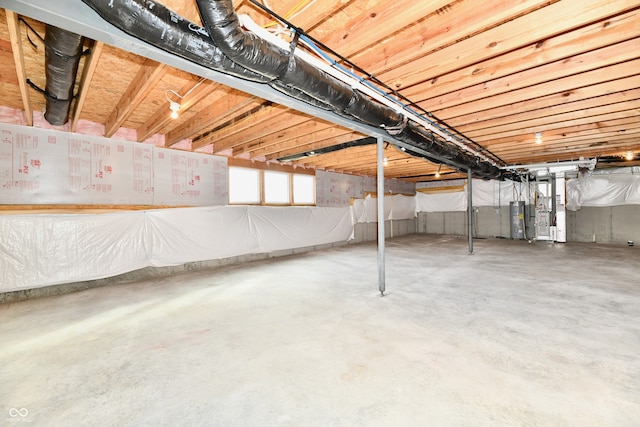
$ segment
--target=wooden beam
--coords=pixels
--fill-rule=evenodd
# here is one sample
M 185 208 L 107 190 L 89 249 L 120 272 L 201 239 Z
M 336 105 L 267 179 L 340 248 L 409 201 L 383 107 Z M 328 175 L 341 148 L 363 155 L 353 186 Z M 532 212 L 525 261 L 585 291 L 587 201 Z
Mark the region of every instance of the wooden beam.
M 26 120 L 28 126 L 33 126 L 33 113 L 29 96 L 29 92 L 26 81 L 27 80 L 25 68 L 24 56 L 22 46 L 22 41 L 19 26 L 18 15 L 12 11 L 8 10 L 5 10 L 7 22 L 15 66 Z
M 477 2 L 469 1 L 451 2 L 449 6 L 419 21 L 411 31 L 403 31 L 376 44 L 351 58 L 359 66 L 379 76 L 383 73 L 390 71 L 446 48 L 479 33 L 544 6 L 549 2 L 544 0 L 527 0 L 515 2 L 508 0 L 500 0 L 483 4 L 479 6 Z M 383 81 L 398 89 L 410 86 L 400 79 L 389 76 L 384 76 Z
M 638 87 L 639 75 L 619 79 L 576 88 L 566 88 L 562 91 L 531 99 L 525 98 L 517 102 L 512 102 L 481 111 L 477 110 L 465 115 L 446 118 L 449 125 L 461 129 L 466 125 L 471 126 L 475 123 L 480 123 L 490 119 L 496 119 L 507 118 L 515 114 L 533 114 L 535 118 L 549 112 L 553 113 L 553 108 L 570 108 L 578 103 L 586 102 L 585 107 L 600 105 L 597 98 L 603 95 L 626 93 L 629 89 Z
M 298 27 L 304 29 L 307 33 L 324 21 L 336 12 L 336 10 L 340 10 L 344 5 L 348 4 L 351 0 L 323 0 L 320 8 L 312 2 L 308 3 L 300 12 L 289 19 L 287 19 Z
M 166 134 L 165 142 L 165 146 L 169 147 L 186 138 L 191 138 L 207 129 L 223 123 L 236 115 L 261 103 L 257 97 L 235 91 L 227 93 L 221 91 L 219 99 L 207 107 L 200 113 Z
M 562 0 L 490 29 L 472 37 L 460 41 L 451 47 L 438 50 L 430 54 L 418 58 L 414 57 L 411 62 L 395 68 L 391 71 L 377 74 L 383 81 L 400 81 L 404 87 L 413 85 L 471 65 L 501 54 L 530 45 L 532 40 L 542 41 L 554 36 L 629 10 L 637 7 L 637 0 L 619 0 L 615 2 L 608 0 L 583 0 L 578 9 L 572 0 Z
M 498 138 L 523 134 L 541 132 L 558 127 L 568 127 L 597 122 L 604 122 L 636 116 L 640 115 L 640 100 L 625 102 L 614 105 L 606 105 L 559 115 L 542 117 L 525 121 L 517 122 L 494 127 L 466 132 L 467 136 L 477 141 L 481 138 Z
M 240 133 L 252 128 L 259 126 L 272 119 L 271 113 L 276 114 L 276 111 L 282 113 L 290 110 L 288 108 L 278 105 L 271 105 L 266 103 L 259 106 L 254 113 L 235 117 L 231 119 L 231 123 L 223 128 L 216 131 L 200 135 L 192 141 L 192 148 L 195 150 L 215 143 L 214 151 L 218 146 L 217 152 L 222 151 L 233 146 L 236 141 L 242 137 L 235 137 Z
M 201 79 L 190 81 L 182 87 L 178 93 L 185 94 L 179 101 L 181 113 L 189 109 L 214 91 L 219 85 L 216 83 Z M 167 101 L 159 107 L 156 111 L 146 122 L 136 129 L 137 137 L 137 141 L 144 141 L 156 133 L 173 120 L 171 117 L 170 103 Z
M 605 23 L 600 22 L 539 42 L 531 44 L 525 47 L 473 65 L 440 76 L 436 79 L 429 80 L 401 91 L 403 95 L 415 101 L 421 101 L 502 77 L 534 67 L 571 57 L 578 54 L 601 48 L 628 40 L 637 34 L 637 10 L 608 19 Z M 424 98 L 425 93 L 428 97 Z
M 103 49 L 104 43 L 97 41 L 93 41 L 90 55 L 85 59 L 82 76 L 79 83 L 79 88 L 77 98 L 75 102 L 71 116 L 70 132 L 75 132 L 77 128 L 79 118 L 87 96 L 100 57 Z
M 573 127 L 557 128 L 546 131 L 543 137 L 543 145 L 554 139 L 561 138 L 566 141 L 570 141 L 570 138 L 579 138 L 589 136 L 599 136 L 604 133 L 621 131 L 624 132 L 628 129 L 633 129 L 640 126 L 639 121 L 637 117 L 629 117 L 629 118 L 614 120 L 604 123 L 590 123 Z M 482 142 L 484 146 L 493 151 L 496 146 L 507 144 L 510 145 L 523 143 L 532 146 L 533 139 L 531 133 L 526 134 L 521 134 L 517 137 L 493 138 Z
M 285 137 L 281 134 L 295 126 L 299 127 L 314 120 L 311 117 L 289 110 L 283 113 L 276 109 L 262 112 L 254 121 L 250 115 L 247 122 L 253 126 L 247 127 L 242 131 L 234 133 L 228 137 L 214 141 L 214 152 L 218 152 L 230 148 L 234 148 L 234 153 L 242 153 L 250 150 L 246 147 L 259 145 L 261 140 L 271 140 Z
M 447 108 L 439 109 L 427 103 L 420 103 L 421 107 L 431 111 L 448 122 L 450 117 L 456 117 L 490 109 L 508 104 L 510 99 L 532 99 L 552 93 L 565 93 L 596 83 L 616 80 L 637 75 L 640 69 L 640 58 L 622 63 L 586 72 L 576 76 L 570 76 L 513 91 L 506 94 L 478 100 Z
M 234 155 L 238 154 L 249 153 L 253 156 L 259 156 L 267 154 L 275 145 L 282 146 L 282 144 L 290 145 L 289 140 L 298 140 L 301 138 L 308 140 L 312 139 L 315 133 L 327 129 L 339 129 L 335 125 L 322 121 L 312 119 L 306 116 L 300 116 L 302 121 L 294 126 L 278 129 L 274 132 L 270 128 L 270 132 L 265 135 L 239 145 L 234 148 Z
M 336 140 L 337 138 L 352 137 L 352 139 L 347 139 L 347 141 L 361 138 L 361 135 L 348 129 L 334 126 L 327 125 L 324 127 L 320 127 L 310 135 L 291 135 L 294 137 L 258 148 L 250 152 L 251 157 L 260 157 L 262 156 L 270 158 L 274 154 L 284 150 L 293 148 L 298 149 L 302 146 L 316 143 L 319 141 Z M 355 137 L 352 135 L 359 135 Z M 302 151 L 307 151 L 303 149 Z
M 110 137 L 114 134 L 136 108 L 164 75 L 167 69 L 167 65 L 158 63 L 147 58 L 136 75 L 129 85 L 127 89 L 121 97 L 113 111 L 110 115 L 105 124 L 105 136 Z
M 342 55 L 348 57 L 354 55 L 368 47 L 376 45 L 405 28 L 416 24 L 415 17 L 426 17 L 438 14 L 450 4 L 452 0 L 421 1 L 411 0 L 384 0 L 365 10 L 362 14 L 350 21 L 347 25 L 332 33 L 331 37 L 322 42 L 337 51 Z M 370 31 L 374 27 L 376 31 Z
M 590 111 L 597 108 L 610 108 L 613 110 L 623 110 L 626 103 L 640 100 L 640 88 L 631 90 L 612 93 L 572 102 L 552 104 L 545 108 L 520 112 L 519 110 L 514 110 L 515 114 L 464 124 L 456 126 L 457 130 L 463 133 L 485 130 L 489 131 L 496 128 L 508 128 L 513 125 L 525 122 L 532 123 L 528 126 L 534 125 L 535 121 L 545 122 L 543 121 L 555 122 L 562 121 L 558 117 L 563 117 L 567 114 L 579 114 L 584 111 Z M 492 117 L 490 113 L 486 117 Z
M 275 160 L 281 158 L 306 152 L 318 150 L 335 145 L 344 143 L 366 137 L 358 132 L 351 132 L 343 135 L 334 136 L 334 135 L 324 139 L 317 138 L 313 141 L 292 145 L 291 147 L 284 147 L 279 151 L 275 151 L 265 156 L 267 160 Z
M 461 104 L 475 101 L 524 88 L 528 88 L 543 83 L 577 75 L 589 71 L 600 69 L 610 65 L 625 62 L 637 58 L 640 51 L 640 37 L 575 56 L 543 65 L 534 67 L 499 78 L 484 82 L 449 93 L 434 97 L 429 97 L 425 102 L 432 106 L 431 108 L 439 110 L 452 107 Z M 601 80 L 596 81 L 609 80 L 605 75 Z M 594 82 L 585 78 L 584 82 Z

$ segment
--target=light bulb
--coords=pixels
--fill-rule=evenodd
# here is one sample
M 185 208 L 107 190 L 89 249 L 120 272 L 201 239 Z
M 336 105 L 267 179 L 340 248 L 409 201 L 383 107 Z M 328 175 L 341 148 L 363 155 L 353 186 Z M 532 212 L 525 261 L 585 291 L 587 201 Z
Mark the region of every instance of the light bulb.
M 178 117 L 178 112 L 180 109 L 180 104 L 176 102 L 170 101 L 170 103 L 169 107 L 171 111 L 170 117 L 173 119 L 177 119 Z
M 536 132 L 535 135 L 536 144 L 541 144 L 542 142 L 542 133 L 540 132 Z
M 626 160 L 630 161 L 634 159 L 634 153 L 630 151 L 626 153 L 626 157 L 625 155 Z

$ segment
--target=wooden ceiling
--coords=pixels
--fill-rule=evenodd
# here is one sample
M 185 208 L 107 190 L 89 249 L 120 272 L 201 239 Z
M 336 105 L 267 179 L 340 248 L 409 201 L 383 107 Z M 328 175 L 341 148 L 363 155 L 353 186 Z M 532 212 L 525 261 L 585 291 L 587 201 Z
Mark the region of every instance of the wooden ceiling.
M 371 74 L 423 110 L 428 111 L 510 165 L 571 160 L 597 157 L 615 159 L 631 152 L 640 158 L 640 2 L 623 0 L 267 0 L 261 3 Z M 77 108 L 65 130 L 77 131 L 80 123 L 97 122 L 98 133 L 110 137 L 124 127 L 140 142 L 162 134 L 165 146 L 265 161 L 345 143 L 366 136 L 353 131 L 201 78 L 99 42 L 85 41 L 86 47 L 92 47 L 91 54 L 82 58 L 76 84 Z M 0 106 L 22 111 L 42 111 L 46 103 L 42 95 L 19 82 L 27 78 L 40 87 L 45 87 L 43 43 L 13 11 L 0 12 Z M 296 160 L 293 164 L 363 175 L 376 175 L 376 145 L 351 148 Z M 384 175 L 416 181 L 434 180 L 439 166 L 389 147 L 384 155 L 389 159 Z M 277 31 L 279 24 L 248 0 L 234 2 L 238 13 L 249 14 L 258 24 Z M 200 22 L 195 0 L 162 0 L 164 4 L 192 21 Z M 167 97 L 182 104 L 179 119 L 171 119 Z M 44 36 L 45 25 L 28 17 L 22 17 L 37 33 Z M 445 166 L 440 168 L 440 179 L 461 176 Z M 535 133 L 542 133 L 541 143 L 536 143 Z

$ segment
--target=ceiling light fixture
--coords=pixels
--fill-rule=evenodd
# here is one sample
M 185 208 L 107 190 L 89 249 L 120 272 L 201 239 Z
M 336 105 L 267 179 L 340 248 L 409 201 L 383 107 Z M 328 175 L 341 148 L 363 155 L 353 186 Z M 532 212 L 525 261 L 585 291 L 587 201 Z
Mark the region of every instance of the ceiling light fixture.
M 169 109 L 171 112 L 170 117 L 173 119 L 177 119 L 179 115 L 178 116 L 178 112 L 183 106 L 178 102 L 173 101 L 169 96 L 169 92 L 182 100 L 205 81 L 207 79 L 201 78 L 192 88 L 183 95 L 181 95 L 177 92 L 171 89 L 165 90 L 165 96 L 169 104 Z
M 625 156 L 625 159 L 629 161 L 633 160 L 634 158 L 634 153 L 630 151 L 628 151 Z
M 383 167 L 389 166 L 388 165 L 388 159 L 389 158 L 385 157 L 383 159 Z
M 440 177 L 440 172 L 442 165 L 443 164 L 440 164 L 436 173 L 435 172 L 435 177 L 438 178 Z
M 178 112 L 180 109 L 181 105 L 178 103 L 173 101 L 169 101 L 170 103 L 169 108 L 171 111 L 170 117 L 173 119 L 177 119 L 178 117 Z
M 535 140 L 538 145 L 542 143 L 542 133 L 540 132 L 536 132 L 535 135 Z

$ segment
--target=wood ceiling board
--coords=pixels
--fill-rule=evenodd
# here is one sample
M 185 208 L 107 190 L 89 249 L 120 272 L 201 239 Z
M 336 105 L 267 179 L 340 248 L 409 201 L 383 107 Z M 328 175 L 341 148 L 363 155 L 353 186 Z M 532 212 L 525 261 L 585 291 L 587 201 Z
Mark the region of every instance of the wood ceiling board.
M 218 86 L 218 84 L 207 80 L 199 79 L 190 79 L 182 86 L 178 92 L 184 98 L 180 98 L 180 114 L 182 114 L 214 91 Z M 152 113 L 150 117 L 140 126 L 136 130 L 138 141 L 143 141 L 167 127 L 174 119 L 171 117 L 170 102 L 165 99 L 164 102 L 158 102 L 159 106 Z
M 518 72 L 510 75 L 465 88 L 457 91 L 434 97 L 422 102 L 430 105 L 433 110 L 440 110 L 525 88 L 581 74 L 589 71 L 596 70 L 612 65 L 640 58 L 640 38 L 635 38 L 630 40 L 575 56 Z M 603 80 L 607 80 L 606 76 Z
M 149 93 L 165 73 L 167 66 L 152 60 L 145 60 L 136 75 L 122 95 L 112 112 L 107 119 L 105 123 L 105 136 L 110 137 L 116 132 Z
M 262 109 L 255 114 L 250 116 L 245 120 L 240 121 L 235 132 L 227 136 L 214 141 L 214 149 L 216 153 L 230 148 L 237 149 L 239 153 L 243 153 L 249 150 L 240 147 L 252 145 L 253 146 L 259 144 L 262 139 L 268 139 L 272 141 L 282 137 L 277 135 L 295 125 L 303 133 L 302 125 L 309 122 L 313 121 L 313 118 L 293 110 L 280 108 L 269 108 Z
M 87 98 L 81 115 L 82 119 L 104 124 L 107 120 L 131 82 L 142 66 L 145 59 L 137 55 L 120 50 L 105 44 L 94 74 L 94 79 L 98 84 L 91 85 L 87 94 Z
M 470 131 L 482 132 L 486 130 L 488 132 L 496 128 L 513 126 L 524 122 L 536 120 L 554 122 L 561 121 L 556 118 L 567 114 L 578 113 L 591 110 L 597 108 L 605 109 L 609 108 L 613 111 L 624 109 L 619 105 L 629 102 L 640 100 L 640 88 L 593 97 L 568 103 L 557 104 L 541 109 L 519 112 L 506 116 L 498 117 L 494 119 L 480 121 L 456 126 L 456 129 L 464 133 Z
M 290 148 L 283 148 L 282 150 L 273 152 L 265 156 L 267 160 L 278 160 L 276 159 L 301 154 L 307 152 L 319 150 L 348 142 L 357 140 L 365 137 L 365 135 L 355 132 L 351 132 L 336 136 L 331 135 L 327 138 L 322 138 L 323 135 L 317 135 L 315 141 L 302 141 Z M 292 162 L 298 162 L 296 160 Z
M 165 66 L 161 69 L 155 70 L 155 83 L 144 92 L 139 100 L 137 106 L 126 118 L 122 125 L 124 127 L 139 130 L 153 115 L 157 113 L 162 106 L 166 106 L 166 112 L 168 109 L 167 94 L 173 100 L 180 102 L 181 100 L 179 97 L 170 93 L 165 94 L 165 92 L 171 90 L 181 94 L 180 89 L 189 82 L 198 81 L 193 76 L 169 67 Z M 188 109 L 183 109 L 183 113 Z
M 471 113 L 446 119 L 448 123 L 457 128 L 468 125 L 471 129 L 474 123 L 478 123 L 478 127 L 482 128 L 484 122 L 508 117 L 518 114 L 526 114 L 530 113 L 544 115 L 549 109 L 569 107 L 578 103 L 587 102 L 590 107 L 599 105 L 599 96 L 618 94 L 640 87 L 640 74 L 620 79 L 568 90 L 532 99 L 526 99 L 480 111 L 475 111 Z M 609 103 L 605 100 L 603 104 Z
M 321 134 L 328 133 L 335 135 L 346 133 L 352 131 L 338 127 L 326 122 L 313 119 L 307 118 L 296 126 L 284 128 L 249 142 L 237 146 L 233 148 L 234 155 L 248 153 L 252 156 L 250 157 L 267 155 L 287 147 L 295 146 L 306 141 L 312 141 Z
M 328 33 L 329 37 L 322 40 L 323 43 L 344 56 L 351 57 L 382 40 L 384 40 L 406 28 L 415 24 L 415 18 L 429 15 L 445 8 L 452 0 L 417 1 L 413 0 L 386 0 L 373 2 L 356 17 L 344 25 L 337 25 L 329 20 L 325 23 L 334 29 Z M 378 29 L 373 35 L 370 28 Z M 336 32 L 335 28 L 340 28 Z
M 515 99 L 533 99 L 551 94 L 564 94 L 590 85 L 611 82 L 613 89 L 609 93 L 620 90 L 615 81 L 626 77 L 637 76 L 640 80 L 640 75 L 637 74 L 640 69 L 640 60 L 637 59 L 586 72 L 578 75 L 574 75 L 543 83 L 530 87 L 512 91 L 508 93 L 478 100 L 443 109 L 432 108 L 424 103 L 420 106 L 432 111 L 439 117 L 449 122 L 450 118 L 487 110 L 509 104 Z
M 507 1 L 493 2 L 479 7 L 477 2 L 467 0 L 463 1 L 453 1 L 448 5 L 425 17 L 415 16 L 407 26 L 407 30 L 396 33 L 392 38 L 380 39 L 372 35 L 371 47 L 350 58 L 359 66 L 377 75 L 387 72 L 401 66 L 405 66 L 416 60 L 474 34 L 520 15 L 526 12 L 540 7 L 549 2 L 542 0 L 535 0 L 515 2 Z M 405 87 L 402 81 L 392 78 L 383 78 L 387 83 L 397 88 Z M 349 56 L 348 45 L 335 50 Z
M 272 105 L 268 103 L 263 103 L 254 111 L 250 114 L 235 117 L 231 119 L 228 125 L 220 129 L 202 134 L 195 138 L 192 144 L 195 149 L 204 147 L 213 144 L 214 152 L 220 152 L 228 149 L 232 147 L 238 142 L 246 138 L 243 133 L 265 125 L 276 115 L 293 112 L 289 108 L 279 105 Z
M 552 62 L 561 60 L 628 40 L 638 36 L 640 32 L 638 28 L 638 10 L 621 15 L 613 17 L 579 29 L 550 38 L 504 54 L 440 76 L 436 79 L 428 80 L 420 84 L 401 91 L 403 95 L 414 101 L 422 101 L 502 77 Z M 426 95 L 427 99 L 421 99 Z
M 263 102 L 255 97 L 236 91 L 228 93 L 221 93 L 219 98 L 215 103 L 211 104 L 188 121 L 167 133 L 166 138 L 166 145 L 169 146 L 185 138 L 192 138 L 202 132 L 224 122 L 248 109 Z
M 0 40 L 0 83 L 5 83 L 14 85 L 18 87 L 18 80 L 11 42 L 4 40 Z
M 297 133 L 293 133 L 290 138 L 282 138 L 272 143 L 257 147 L 249 151 L 251 158 L 258 157 L 272 158 L 274 154 L 281 152 L 288 149 L 293 149 L 305 151 L 305 147 L 312 145 L 319 141 L 324 142 L 341 138 L 347 138 L 352 137 L 355 133 L 349 129 L 328 125 L 322 122 L 309 122 L 310 129 L 314 129 L 311 134 L 297 136 Z M 237 152 L 234 148 L 234 154 Z
M 478 141 L 488 138 L 500 138 L 513 136 L 526 133 L 546 132 L 561 126 L 566 128 L 596 122 L 606 122 L 640 115 L 640 101 L 630 101 L 617 104 L 614 106 L 610 105 L 549 117 L 550 116 L 502 126 L 467 132 L 466 135 Z
M 532 41 L 543 41 L 551 37 L 638 7 L 636 0 L 619 0 L 615 2 L 608 0 L 583 0 L 579 8 L 575 8 L 575 2 L 571 0 L 562 0 L 500 25 L 422 57 L 414 59 L 410 64 L 397 67 L 392 71 L 377 74 L 380 79 L 391 82 L 402 81 L 402 86 L 407 87 L 471 65 L 501 54 L 530 45 Z

